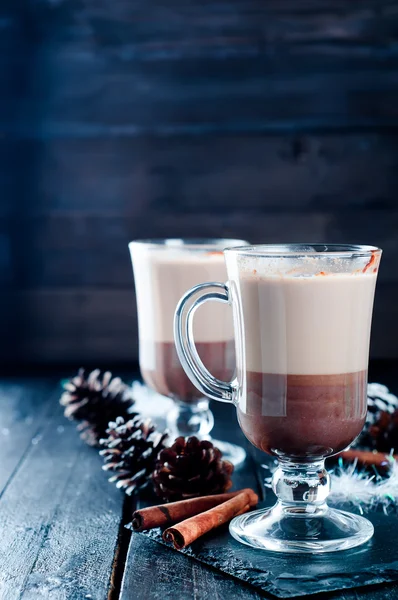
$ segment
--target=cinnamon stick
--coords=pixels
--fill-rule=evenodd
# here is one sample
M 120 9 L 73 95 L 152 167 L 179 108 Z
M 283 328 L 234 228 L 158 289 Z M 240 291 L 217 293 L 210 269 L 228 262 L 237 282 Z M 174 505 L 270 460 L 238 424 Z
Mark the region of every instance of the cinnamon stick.
M 159 505 L 138 510 L 133 513 L 132 522 L 132 528 L 134 532 L 139 532 L 157 527 L 161 527 L 180 522 L 188 518 L 208 510 L 236 496 L 242 492 L 248 492 L 248 489 L 233 492 L 188 499 L 167 504 Z
M 237 495 L 232 498 L 213 508 L 202 513 L 187 519 L 176 525 L 165 530 L 162 537 L 166 541 L 171 541 L 176 549 L 182 549 L 206 533 L 226 523 L 236 516 L 242 514 L 258 503 L 258 496 L 250 489 L 242 491 Z
M 381 467 L 388 466 L 388 454 L 380 452 L 365 451 L 361 450 L 351 449 L 341 453 L 342 458 L 346 460 L 351 461 L 357 459 L 360 464 L 367 466 L 372 466 Z M 393 455 L 394 460 L 398 460 L 398 455 Z

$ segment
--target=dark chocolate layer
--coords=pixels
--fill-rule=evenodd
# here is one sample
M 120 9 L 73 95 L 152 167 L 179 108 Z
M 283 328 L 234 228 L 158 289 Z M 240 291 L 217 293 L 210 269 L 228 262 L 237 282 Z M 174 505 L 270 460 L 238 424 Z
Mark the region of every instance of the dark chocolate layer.
M 180 363 L 174 343 L 168 342 L 141 342 L 141 349 L 143 344 L 151 344 L 150 350 L 155 368 L 150 370 L 141 365 L 141 374 L 146 384 L 160 394 L 180 400 L 188 403 L 193 402 L 204 396 L 192 383 L 187 376 Z M 235 363 L 234 342 L 233 340 L 226 342 L 197 342 L 196 347 L 203 362 L 212 374 L 221 380 L 228 381 L 233 377 Z M 145 349 L 144 355 L 148 355 L 148 349 Z
M 367 406 L 367 370 L 358 372 L 333 375 L 284 375 L 250 372 L 246 373 L 246 408 L 241 400 L 238 409 L 238 418 L 242 429 L 247 438 L 257 447 L 265 452 L 282 456 L 301 458 L 327 456 L 343 450 L 358 436 L 364 424 Z

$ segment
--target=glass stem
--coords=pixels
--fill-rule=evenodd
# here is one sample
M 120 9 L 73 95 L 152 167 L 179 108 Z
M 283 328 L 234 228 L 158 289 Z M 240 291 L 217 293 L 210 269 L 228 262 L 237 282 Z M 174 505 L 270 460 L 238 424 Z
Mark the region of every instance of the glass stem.
M 175 400 L 173 409 L 167 414 L 167 425 L 171 435 L 176 437 L 181 436 L 195 436 L 200 439 L 206 437 L 210 432 L 214 425 L 214 419 L 213 414 L 209 408 L 209 399 L 203 398 L 196 402 L 192 403 L 186 403 Z
M 272 483 L 272 488 L 278 499 L 278 503 L 292 510 L 288 512 L 293 513 L 295 508 L 299 513 L 307 512 L 312 513 L 327 508 L 326 501 L 330 491 L 330 477 L 325 468 L 323 459 L 315 461 L 301 462 L 287 461 L 280 459 L 278 467 L 273 476 Z

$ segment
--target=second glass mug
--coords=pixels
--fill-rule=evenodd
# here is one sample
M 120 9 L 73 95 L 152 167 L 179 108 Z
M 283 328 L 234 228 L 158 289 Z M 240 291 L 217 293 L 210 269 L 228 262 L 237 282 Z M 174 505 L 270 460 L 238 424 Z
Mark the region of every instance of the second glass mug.
M 364 543 L 373 535 L 373 525 L 361 516 L 328 507 L 326 501 L 330 488 L 330 477 L 324 466 L 324 459 L 347 448 L 359 434 L 365 422 L 367 406 L 367 372 L 373 301 L 381 250 L 372 246 L 344 245 L 297 244 L 293 245 L 265 245 L 226 249 L 224 253 L 228 276 L 228 283 L 211 282 L 196 286 L 185 294 L 178 305 L 175 317 L 175 341 L 179 357 L 190 380 L 208 397 L 235 404 L 242 431 L 253 445 L 278 459 L 279 465 L 273 477 L 273 488 L 278 501 L 273 508 L 254 511 L 235 518 L 230 525 L 230 532 L 236 539 L 253 547 L 276 551 L 317 553 L 348 549 Z M 193 317 L 197 308 L 209 300 L 231 304 L 233 312 L 237 368 L 236 377 L 230 382 L 218 380 L 204 367 L 196 350 L 193 332 Z
M 178 436 L 194 435 L 202 439 L 208 439 L 214 423 L 213 415 L 209 407 L 209 400 L 201 394 L 186 376 L 177 355 L 174 342 L 173 329 L 174 312 L 181 296 L 188 287 L 215 278 L 226 278 L 226 272 L 223 251 L 226 246 L 241 246 L 246 241 L 233 239 L 200 239 L 158 239 L 132 241 L 129 246 L 133 266 L 137 300 L 139 339 L 139 358 L 141 374 L 146 384 L 156 392 L 174 400 L 173 408 L 167 413 L 167 426 L 173 439 Z M 235 369 L 233 325 L 231 315 L 227 307 L 211 306 L 200 315 L 196 330 L 199 352 L 206 365 L 222 378 L 232 376 Z M 224 457 L 236 466 L 244 461 L 246 454 L 242 447 L 219 440 L 212 440 L 222 452 Z

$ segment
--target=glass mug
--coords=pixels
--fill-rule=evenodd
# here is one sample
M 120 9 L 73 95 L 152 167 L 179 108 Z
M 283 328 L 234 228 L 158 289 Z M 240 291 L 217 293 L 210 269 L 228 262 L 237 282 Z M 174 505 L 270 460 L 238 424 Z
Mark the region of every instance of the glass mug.
M 211 282 L 196 286 L 185 294 L 178 305 L 175 317 L 175 340 L 178 354 L 188 376 L 203 394 L 211 398 L 235 404 L 241 430 L 253 445 L 278 459 L 278 467 L 271 482 L 278 501 L 273 508 L 254 511 L 235 518 L 229 526 L 233 538 L 254 547 L 285 552 L 326 552 L 350 548 L 366 542 L 373 534 L 373 525 L 363 517 L 328 507 L 326 501 L 330 487 L 329 475 L 324 466 L 325 458 L 345 450 L 359 434 L 364 425 L 367 407 L 367 372 L 373 301 L 381 250 L 371 246 L 347 245 L 294 244 L 290 245 L 262 245 L 226 249 L 224 253 L 228 276 L 228 283 Z M 194 343 L 193 317 L 196 309 L 209 300 L 231 304 L 233 313 L 237 369 L 235 378 L 228 382 L 220 380 L 209 372 L 200 360 Z
M 146 384 L 161 395 L 173 398 L 175 408 L 167 413 L 167 425 L 172 437 L 195 435 L 201 438 L 210 439 L 209 434 L 214 424 L 213 414 L 209 408 L 209 401 L 191 382 L 186 375 L 177 355 L 174 342 L 173 327 L 175 309 L 182 294 L 191 286 L 213 279 L 226 279 L 226 271 L 223 251 L 225 247 L 246 244 L 244 240 L 224 239 L 162 239 L 135 241 L 129 244 L 135 279 L 139 333 L 139 359 L 141 374 Z M 197 323 L 196 333 L 199 353 L 206 365 L 221 379 L 233 377 L 235 367 L 233 322 L 230 312 L 225 306 L 210 306 L 203 311 Z M 218 440 L 214 441 L 226 458 L 236 466 L 244 461 L 246 454 L 243 448 Z

